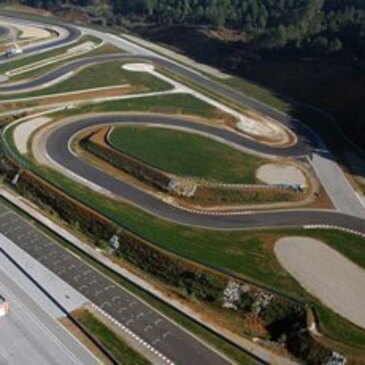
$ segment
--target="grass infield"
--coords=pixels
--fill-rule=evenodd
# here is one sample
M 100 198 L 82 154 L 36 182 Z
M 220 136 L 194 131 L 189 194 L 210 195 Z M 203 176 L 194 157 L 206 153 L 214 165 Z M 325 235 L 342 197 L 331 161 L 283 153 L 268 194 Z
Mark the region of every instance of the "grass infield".
M 152 166 L 167 172 L 180 176 L 186 176 L 199 178 L 211 181 L 227 183 L 255 183 L 256 179 L 255 174 L 256 170 L 265 160 L 246 154 L 226 145 L 203 136 L 187 132 L 164 128 L 132 126 L 115 128 L 109 137 L 110 142 L 113 147 L 138 159 Z

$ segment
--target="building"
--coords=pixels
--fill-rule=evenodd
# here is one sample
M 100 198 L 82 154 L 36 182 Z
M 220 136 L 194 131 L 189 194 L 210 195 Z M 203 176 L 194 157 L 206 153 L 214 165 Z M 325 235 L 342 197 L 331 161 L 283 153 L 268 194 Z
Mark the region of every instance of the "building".
M 9 304 L 5 299 L 5 298 L 0 295 L 0 317 L 2 317 L 8 314 L 9 310 Z

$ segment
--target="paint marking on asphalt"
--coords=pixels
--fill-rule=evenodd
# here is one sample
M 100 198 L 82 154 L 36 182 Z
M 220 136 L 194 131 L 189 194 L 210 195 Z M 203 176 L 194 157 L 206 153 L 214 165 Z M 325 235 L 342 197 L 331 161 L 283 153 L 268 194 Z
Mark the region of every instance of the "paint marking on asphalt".
M 93 303 L 90 305 L 97 311 L 109 320 L 120 328 L 137 342 L 147 349 L 152 353 L 157 356 L 161 359 L 166 363 L 170 365 L 175 365 L 174 362 L 173 362 L 156 349 L 147 343 L 141 338 L 129 329 L 99 307 Z

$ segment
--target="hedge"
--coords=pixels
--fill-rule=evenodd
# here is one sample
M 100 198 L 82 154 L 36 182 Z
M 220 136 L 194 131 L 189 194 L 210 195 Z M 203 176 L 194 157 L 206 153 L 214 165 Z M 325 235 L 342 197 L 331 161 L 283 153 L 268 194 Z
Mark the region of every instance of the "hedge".
M 221 306 L 223 293 L 230 279 L 227 275 L 218 273 L 180 258 L 161 249 L 125 229 L 121 228 L 111 221 L 70 197 L 52 185 L 30 172 L 24 171 L 20 175 L 15 188 L 19 193 L 36 202 L 50 207 L 65 221 L 70 224 L 77 224 L 83 232 L 94 239 L 109 240 L 114 234 L 118 233 L 120 246 L 115 252 L 117 256 L 122 257 L 139 268 L 163 282 L 180 289 L 189 296 L 195 297 L 201 300 Z M 271 340 L 280 342 L 283 337 L 287 349 L 299 358 L 305 359 L 308 364 L 317 363 L 331 353 L 312 338 L 306 329 L 306 311 L 304 306 L 279 296 L 274 296 L 274 300 L 259 313 L 258 318 L 268 331 Z M 244 316 L 253 306 L 254 298 L 261 293 L 267 293 L 262 289 L 251 285 L 251 292 L 245 294 L 244 302 L 238 304 L 238 315 Z M 8 177 L 9 181 L 15 175 L 12 167 Z

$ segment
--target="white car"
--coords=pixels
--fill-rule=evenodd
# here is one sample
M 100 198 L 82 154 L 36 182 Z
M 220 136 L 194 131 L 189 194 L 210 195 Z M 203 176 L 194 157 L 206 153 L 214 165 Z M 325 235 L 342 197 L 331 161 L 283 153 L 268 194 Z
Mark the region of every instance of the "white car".
M 8 50 L 5 54 L 6 58 L 7 56 L 8 58 L 17 56 L 23 54 L 23 50 L 21 48 L 17 47 L 12 47 L 12 48 Z

